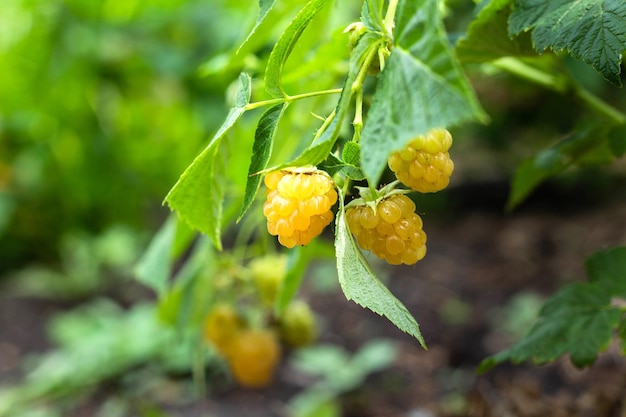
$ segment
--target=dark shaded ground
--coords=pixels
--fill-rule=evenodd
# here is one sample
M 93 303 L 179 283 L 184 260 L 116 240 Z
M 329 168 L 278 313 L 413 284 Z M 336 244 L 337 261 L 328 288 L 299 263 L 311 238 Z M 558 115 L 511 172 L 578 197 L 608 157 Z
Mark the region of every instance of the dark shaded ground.
M 346 300 L 341 293 L 321 294 L 310 292 L 311 304 L 324 323 L 323 342 L 340 344 L 353 352 L 370 339 L 389 338 L 397 340 L 400 354 L 391 369 L 372 375 L 362 388 L 343 397 L 344 417 L 521 416 L 626 417 L 626 362 L 615 345 L 601 356 L 594 367 L 578 371 L 565 358 L 550 366 L 503 365 L 484 375 L 476 375 L 475 368 L 482 359 L 508 346 L 513 340 L 498 324 L 508 303 L 517 295 L 528 292 L 547 297 L 567 282 L 586 279 L 583 260 L 595 250 L 614 245 L 626 245 L 626 198 L 612 194 L 591 208 L 584 200 L 584 193 L 573 199 L 565 200 L 548 188 L 537 199 L 542 205 L 530 203 L 513 214 L 506 215 L 500 210 L 506 190 L 500 187 L 486 186 L 461 191 L 454 202 L 466 208 L 452 216 L 424 215 L 425 227 L 429 237 L 429 252 L 425 260 L 414 266 L 389 269 L 389 286 L 420 322 L 429 350 L 425 352 L 415 340 L 403 334 L 384 319 Z M 226 382 L 217 385 L 204 400 L 186 403 L 176 396 L 175 380 L 165 394 L 153 393 L 153 398 L 174 416 L 209 416 L 242 417 L 286 416 L 285 402 L 301 387 L 299 377 L 285 360 L 279 371 L 274 385 L 260 392 L 235 388 Z M 5 298 L 0 303 L 0 377 L 4 383 L 17 377 L 16 366 L 27 352 L 41 351 L 48 347 L 42 325 L 51 313 L 62 310 L 62 305 L 30 299 Z M 99 392 L 88 402 L 74 411 L 74 416 L 92 416 L 103 394 Z M 488 207 L 472 203 L 487 200 Z

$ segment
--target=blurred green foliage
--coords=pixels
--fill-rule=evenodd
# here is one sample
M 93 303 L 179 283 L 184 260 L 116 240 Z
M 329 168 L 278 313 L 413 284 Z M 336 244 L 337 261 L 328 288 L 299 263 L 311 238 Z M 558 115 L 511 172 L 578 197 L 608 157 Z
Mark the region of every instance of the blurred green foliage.
M 226 112 L 224 92 L 231 80 L 228 70 L 211 76 L 199 76 L 198 67 L 208 57 L 233 48 L 241 39 L 242 29 L 232 21 L 253 22 L 253 2 L 181 0 L 142 0 L 85 2 L 80 0 L 3 0 L 0 4 L 0 170 L 0 273 L 32 261 L 54 261 L 58 258 L 57 245 L 65 232 L 77 229 L 97 233 L 115 223 L 125 224 L 134 229 L 153 228 L 162 215 L 159 203 Z

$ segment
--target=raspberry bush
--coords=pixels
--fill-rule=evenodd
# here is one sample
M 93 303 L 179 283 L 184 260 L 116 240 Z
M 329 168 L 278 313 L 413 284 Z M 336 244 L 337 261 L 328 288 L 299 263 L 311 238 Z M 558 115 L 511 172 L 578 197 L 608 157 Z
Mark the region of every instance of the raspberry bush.
M 490 122 L 465 73 L 471 69 L 474 79 L 504 73 L 572 97 L 589 116 L 566 137 L 520 162 L 513 179 L 508 206 L 511 210 L 545 180 L 580 163 L 607 163 L 626 153 L 626 115 L 594 95 L 567 68 L 565 59 L 578 59 L 600 73 L 610 83 L 620 87 L 621 51 L 626 50 L 626 7 L 622 2 L 593 0 L 584 4 L 572 1 L 492 0 L 478 4 L 474 18 L 461 36 L 450 36 L 444 24 L 446 9 L 438 0 L 375 0 L 336 2 L 342 13 L 330 7 L 328 0 L 309 0 L 304 5 L 281 2 L 287 11 L 274 7 L 280 0 L 260 2 L 261 10 L 251 32 L 234 54 L 206 63 L 206 74 L 232 75 L 233 87 L 229 92 L 230 109 L 221 126 L 165 197 L 167 205 L 175 212 L 155 238 L 139 268 L 139 278 L 160 293 L 162 314 L 173 322 L 181 322 L 177 312 L 183 304 L 195 306 L 183 321 L 199 327 L 210 306 L 224 297 L 246 307 L 248 324 L 239 334 L 273 325 L 289 328 L 307 327 L 308 313 L 289 313 L 309 263 L 318 257 L 334 254 L 341 289 L 347 298 L 383 316 L 425 345 L 416 319 L 376 276 L 367 251 L 393 265 L 403 264 L 417 269 L 426 252 L 427 213 L 417 204 L 422 193 L 444 192 L 458 178 L 450 155 L 453 134 L 469 124 Z M 264 356 L 272 359 L 244 378 L 242 373 L 257 356 L 240 346 L 240 358 L 232 366 L 233 373 L 243 384 L 256 385 L 266 380 L 279 355 L 271 336 L 252 333 L 267 346 Z M 285 268 L 284 276 L 257 272 L 253 260 L 278 250 L 287 262 L 276 262 L 276 270 Z M 173 261 L 192 246 L 191 257 L 170 284 Z M 221 337 L 207 318 L 205 337 L 223 351 Z M 525 359 L 536 346 L 531 343 L 502 358 Z M 296 346 L 313 337 L 296 340 L 283 328 L 283 341 Z M 574 291 L 557 302 L 559 308 L 576 299 Z M 322 22 L 334 25 L 335 32 L 321 32 Z M 274 45 L 269 54 L 262 54 L 258 45 Z M 277 37 L 267 27 L 281 27 L 283 32 Z M 190 296 L 205 290 L 206 298 Z M 194 240 L 194 230 L 205 238 Z M 225 256 L 233 262 L 223 265 Z

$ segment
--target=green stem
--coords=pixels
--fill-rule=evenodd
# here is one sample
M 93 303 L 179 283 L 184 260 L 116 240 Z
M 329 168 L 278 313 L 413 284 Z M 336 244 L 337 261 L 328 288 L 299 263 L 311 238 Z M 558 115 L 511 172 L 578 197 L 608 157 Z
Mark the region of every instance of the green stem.
M 363 92 L 362 88 L 356 91 L 355 104 L 355 115 L 353 121 L 354 131 L 353 142 L 360 142 L 361 133 L 363 125 L 363 116 L 362 118 L 363 110 Z
M 257 102 L 247 104 L 244 108 L 246 111 L 255 109 L 263 106 L 283 103 L 285 102 L 290 103 L 297 100 L 325 95 L 337 94 L 342 92 L 341 87 L 336 89 L 331 89 L 311 92 L 290 96 L 288 95 L 284 97 L 272 99 L 265 100 Z
M 587 90 L 580 86 L 576 85 L 574 89 L 576 96 L 590 108 L 610 121 L 618 125 L 626 124 L 626 115 L 602 100 Z
M 526 64 L 515 58 L 510 57 L 506 57 L 495 60 L 493 63 L 496 67 L 508 72 L 521 78 L 541 86 L 547 89 L 561 93 L 566 92 L 567 86 L 564 80 L 547 73 L 527 64 Z
M 315 142 L 328 127 L 334 118 L 336 114 L 336 109 L 334 109 L 324 121 L 323 123 L 317 131 L 316 134 L 311 142 Z
M 565 93 L 571 88 L 577 98 L 583 102 L 587 107 L 614 124 L 626 124 L 626 114 L 611 106 L 575 82 L 570 87 L 564 79 L 554 76 L 522 62 L 514 58 L 507 57 L 494 61 L 495 66 L 512 74 L 550 90 L 560 93 Z
M 389 3 L 384 20 L 384 24 L 388 35 L 391 36 L 393 31 L 394 25 L 395 15 L 398 4 L 398 0 L 390 0 Z

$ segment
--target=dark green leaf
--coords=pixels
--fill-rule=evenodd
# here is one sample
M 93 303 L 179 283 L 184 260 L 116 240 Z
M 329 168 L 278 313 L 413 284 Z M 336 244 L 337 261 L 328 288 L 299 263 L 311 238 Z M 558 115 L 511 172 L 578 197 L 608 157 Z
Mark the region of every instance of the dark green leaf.
M 487 120 L 449 44 L 442 22 L 437 2 L 422 0 L 400 0 L 396 14 L 395 45 L 380 77 L 363 130 L 361 139 L 362 155 L 362 168 L 371 184 L 377 184 L 390 152 L 401 148 L 412 138 L 436 127 L 447 127 L 471 120 Z
M 270 55 L 267 65 L 265 75 L 265 86 L 267 91 L 274 97 L 284 97 L 285 95 L 281 83 L 281 78 L 284 65 L 292 50 L 302 33 L 311 21 L 324 6 L 327 0 L 310 0 L 292 21 L 285 30 L 274 47 Z
M 509 349 L 487 359 L 479 365 L 479 371 L 483 372 L 502 362 L 509 360 L 517 364 L 530 359 L 539 364 L 550 362 L 564 354 L 569 353 L 572 362 L 579 367 L 591 365 L 596 359 L 598 352 L 608 347 L 615 329 L 619 324 L 621 313 L 618 309 L 610 306 L 610 297 L 606 290 L 597 284 L 587 283 L 576 283 L 563 288 L 545 304 L 536 323 L 522 340 Z
M 537 51 L 541 53 L 550 48 L 556 52 L 567 50 L 572 56 L 585 62 L 602 74 L 606 80 L 617 86 L 621 86 L 620 69 L 622 54 L 626 49 L 626 3 L 622 0 L 515 0 L 509 23 L 509 31 L 511 35 L 516 35 L 524 31 L 532 30 L 532 40 Z
M 336 231 L 335 245 L 337 260 L 337 267 L 340 285 L 347 299 L 386 317 L 401 330 L 413 336 L 425 347 L 425 343 L 419 329 L 419 325 L 411 314 L 402 303 L 389 290 L 378 278 L 373 272 L 357 247 L 347 227 L 343 205 L 341 202 L 336 221 Z M 342 195 L 338 200 L 342 202 Z
M 221 141 L 224 136 L 245 111 L 245 107 L 249 102 L 251 91 L 251 81 L 249 75 L 242 73 L 239 78 L 239 87 L 235 99 L 234 107 L 229 112 L 224 122 L 205 149 L 201 153 L 184 172 L 165 198 L 171 209 L 176 210 L 179 216 L 192 227 L 206 234 L 214 243 L 217 248 L 221 250 L 221 226 L 224 191 L 225 162 L 223 153 L 219 152 Z
M 257 193 L 261 182 L 262 176 L 257 174 L 266 168 L 272 152 L 274 138 L 277 126 L 287 105 L 286 103 L 282 103 L 269 108 L 261 117 L 256 129 L 251 160 L 248 172 L 248 178 L 244 197 L 244 201 L 238 219 L 240 220 L 252 204 Z
M 499 58 L 509 56 L 535 56 L 536 54 L 532 46 L 529 35 L 522 35 L 511 39 L 508 34 L 508 21 L 512 0 L 492 0 L 487 6 L 483 8 L 470 25 L 466 36 L 457 43 L 456 52 L 461 62 L 487 62 Z
M 617 157 L 622 157 L 626 152 L 626 124 L 613 128 L 609 134 L 609 144 L 614 156 Z
M 606 146 L 606 126 L 595 125 L 580 130 L 571 136 L 551 147 L 541 151 L 534 156 L 520 163 L 516 170 L 512 183 L 511 191 L 507 205 L 508 209 L 512 209 L 520 203 L 540 184 L 546 180 L 558 174 L 570 166 L 578 162 L 587 155 L 600 147 Z
M 586 260 L 586 267 L 589 277 L 590 282 L 594 282 L 601 286 L 614 297 L 626 298 L 626 247 L 615 247 L 607 250 L 596 252 Z
M 325 170 L 329 175 L 333 176 L 340 172 L 347 176 L 353 180 L 359 181 L 365 179 L 364 175 L 360 168 L 354 165 L 348 164 L 343 161 L 335 156 L 330 154 L 327 159 L 318 165 L 319 168 Z

